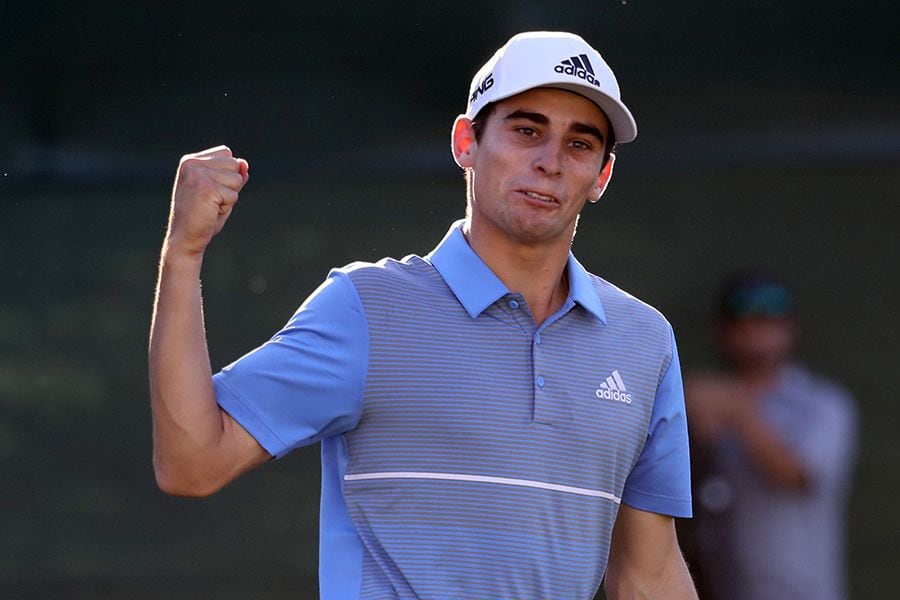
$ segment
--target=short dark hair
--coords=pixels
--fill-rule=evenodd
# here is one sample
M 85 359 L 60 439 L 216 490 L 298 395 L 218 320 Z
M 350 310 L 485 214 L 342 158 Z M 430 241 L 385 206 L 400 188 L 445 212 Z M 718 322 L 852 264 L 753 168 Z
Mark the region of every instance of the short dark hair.
M 490 117 L 495 111 L 495 103 L 488 103 L 478 112 L 472 122 L 472 127 L 475 137 L 476 142 L 480 142 L 482 136 Z M 615 149 L 616 141 L 615 133 L 610 122 L 608 137 L 604 146 L 604 154 L 602 166 L 605 167 Z
M 796 304 L 793 286 L 780 275 L 766 270 L 752 269 L 735 273 L 726 279 L 720 288 L 715 308 L 717 317 L 722 321 L 738 321 L 760 316 L 791 318 L 796 315 Z

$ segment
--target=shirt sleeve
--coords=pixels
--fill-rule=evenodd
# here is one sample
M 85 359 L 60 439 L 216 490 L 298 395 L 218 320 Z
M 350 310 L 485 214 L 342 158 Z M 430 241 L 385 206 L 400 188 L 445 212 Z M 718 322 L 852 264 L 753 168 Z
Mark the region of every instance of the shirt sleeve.
M 809 409 L 803 416 L 804 424 L 784 434 L 784 441 L 797 455 L 808 471 L 815 487 L 822 492 L 835 492 L 847 487 L 854 462 L 857 431 L 857 416 L 852 398 L 841 390 L 820 384 L 810 387 L 808 401 Z
M 264 344 L 224 368 L 212 378 L 218 403 L 273 456 L 280 457 L 297 447 L 313 443 L 323 438 L 340 434 L 355 428 L 360 418 L 368 360 L 368 329 L 363 307 L 354 286 L 345 273 L 333 270 L 327 279 L 300 307 L 281 331 Z
M 657 389 L 648 432 L 648 438 L 637 462 L 626 481 L 622 501 L 633 508 L 678 517 L 692 517 L 688 435 L 681 370 L 675 340 L 672 334 L 672 357 L 667 369 Z

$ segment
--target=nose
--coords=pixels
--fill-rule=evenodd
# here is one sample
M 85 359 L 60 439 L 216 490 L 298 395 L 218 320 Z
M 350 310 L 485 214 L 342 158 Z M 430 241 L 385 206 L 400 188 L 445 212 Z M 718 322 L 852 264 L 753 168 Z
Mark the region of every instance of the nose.
M 562 173 L 562 150 L 559 146 L 559 144 L 548 141 L 536 147 L 534 156 L 533 167 L 540 172 L 549 177 L 556 177 Z

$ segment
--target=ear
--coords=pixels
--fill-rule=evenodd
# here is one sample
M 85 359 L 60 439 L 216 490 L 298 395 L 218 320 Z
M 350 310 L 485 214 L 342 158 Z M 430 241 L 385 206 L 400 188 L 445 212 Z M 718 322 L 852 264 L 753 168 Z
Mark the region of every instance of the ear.
M 610 154 L 609 158 L 600 173 L 595 186 L 592 186 L 591 193 L 589 197 L 590 202 L 595 203 L 599 201 L 606 189 L 612 176 L 613 168 L 615 160 L 615 154 Z
M 474 167 L 474 150 L 477 145 L 472 127 L 472 120 L 460 114 L 454 122 L 452 134 L 451 145 L 454 159 L 459 166 L 464 169 Z

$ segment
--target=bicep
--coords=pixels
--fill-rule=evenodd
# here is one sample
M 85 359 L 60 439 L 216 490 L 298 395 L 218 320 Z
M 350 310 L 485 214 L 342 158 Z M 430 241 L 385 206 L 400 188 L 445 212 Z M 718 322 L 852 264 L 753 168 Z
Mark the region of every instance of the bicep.
M 671 553 L 679 554 L 676 532 L 673 518 L 669 516 L 641 510 L 622 504 L 620 507 L 613 531 L 610 556 L 610 564 L 615 563 L 628 568 L 640 568 L 644 565 L 658 565 L 668 558 Z
M 154 455 L 154 463 L 158 485 L 165 492 L 172 495 L 191 497 L 204 497 L 213 494 L 238 477 L 269 460 L 271 456 L 258 442 L 225 411 L 218 407 L 218 418 L 216 440 L 214 444 L 204 445 L 189 442 L 181 458 L 173 459 Z
M 227 455 L 226 463 L 233 465 L 234 471 L 229 479 L 233 479 L 267 462 L 272 456 L 246 429 L 225 411 L 220 409 L 222 417 L 223 434 L 220 442 L 221 454 Z

